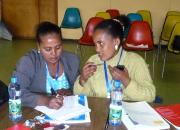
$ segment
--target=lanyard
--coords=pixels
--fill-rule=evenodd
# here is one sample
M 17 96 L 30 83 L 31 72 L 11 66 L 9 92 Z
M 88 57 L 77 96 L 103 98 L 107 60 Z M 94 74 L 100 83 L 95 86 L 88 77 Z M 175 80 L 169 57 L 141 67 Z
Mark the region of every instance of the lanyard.
M 108 78 L 107 65 L 105 60 L 104 62 L 104 72 L 106 84 L 107 92 L 109 94 L 111 91 L 111 86 Z M 123 53 L 123 48 L 122 48 L 119 59 L 117 65 L 119 64 Z M 108 96 L 109 96 L 110 95 L 108 95 Z
M 110 93 L 111 89 L 109 82 L 107 70 L 107 65 L 105 60 L 104 62 L 104 71 L 106 84 L 107 92 Z

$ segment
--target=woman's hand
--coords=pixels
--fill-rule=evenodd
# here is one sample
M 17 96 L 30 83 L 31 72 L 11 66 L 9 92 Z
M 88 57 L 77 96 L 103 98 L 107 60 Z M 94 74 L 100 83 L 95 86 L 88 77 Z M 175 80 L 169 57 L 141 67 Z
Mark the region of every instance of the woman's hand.
M 89 62 L 85 64 L 83 68 L 79 79 L 79 83 L 83 86 L 92 75 L 94 75 L 95 70 L 96 72 L 97 67 L 93 62 Z
M 53 109 L 59 109 L 63 104 L 63 96 L 60 95 L 55 97 L 56 96 L 51 96 L 51 97 L 44 95 L 39 95 L 38 102 L 37 100 L 37 105 L 44 106 L 46 106 Z
M 48 107 L 54 109 L 59 109 L 63 104 L 63 96 L 59 95 L 55 97 L 51 97 L 48 103 Z
M 73 95 L 72 91 L 69 89 L 59 89 L 57 92 L 58 94 L 64 96 L 68 96 Z
M 119 70 L 118 68 L 114 67 L 113 67 L 109 65 L 108 67 L 113 79 L 118 80 L 120 80 L 124 86 L 125 87 L 127 87 L 130 82 L 131 79 L 130 79 L 128 71 L 125 67 L 124 70 Z

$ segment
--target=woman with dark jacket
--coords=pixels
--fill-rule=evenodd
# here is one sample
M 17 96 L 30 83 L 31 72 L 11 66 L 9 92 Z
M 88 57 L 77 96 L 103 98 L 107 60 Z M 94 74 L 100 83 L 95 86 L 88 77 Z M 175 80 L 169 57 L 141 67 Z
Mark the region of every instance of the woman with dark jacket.
M 34 107 L 38 105 L 42 105 L 46 106 L 50 108 L 57 109 L 61 107 L 63 103 L 63 99 L 62 95 L 68 95 L 72 92 L 74 83 L 79 73 L 79 58 L 75 55 L 69 52 L 64 51 L 60 35 L 60 28 L 56 25 L 49 22 L 44 22 L 39 24 L 37 29 L 36 36 L 38 50 L 32 50 L 20 59 L 16 66 L 16 70 L 14 71 L 13 76 L 17 77 L 17 81 L 21 88 L 22 96 L 22 104 L 25 106 Z M 59 91 L 62 96 L 54 96 Z

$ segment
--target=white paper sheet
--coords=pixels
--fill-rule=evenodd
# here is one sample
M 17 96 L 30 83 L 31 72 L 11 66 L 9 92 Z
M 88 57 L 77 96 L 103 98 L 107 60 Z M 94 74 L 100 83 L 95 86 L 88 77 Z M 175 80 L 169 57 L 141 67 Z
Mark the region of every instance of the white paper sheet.
M 62 122 L 69 119 L 74 117 L 91 111 L 89 108 L 79 104 L 78 101 L 78 96 L 66 96 L 68 97 L 64 97 L 64 102 L 63 106 L 59 109 L 58 110 L 47 108 L 49 107 L 43 106 L 39 106 L 35 107 L 35 109 L 47 115 L 51 118 L 58 121 L 58 122 Z

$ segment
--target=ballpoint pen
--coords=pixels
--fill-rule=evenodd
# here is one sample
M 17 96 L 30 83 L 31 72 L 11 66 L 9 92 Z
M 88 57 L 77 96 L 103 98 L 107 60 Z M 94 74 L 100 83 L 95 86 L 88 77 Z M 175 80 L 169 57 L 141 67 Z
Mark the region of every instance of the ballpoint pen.
M 50 91 L 51 89 L 51 95 L 56 95 L 56 94 L 55 90 L 51 87 Z

